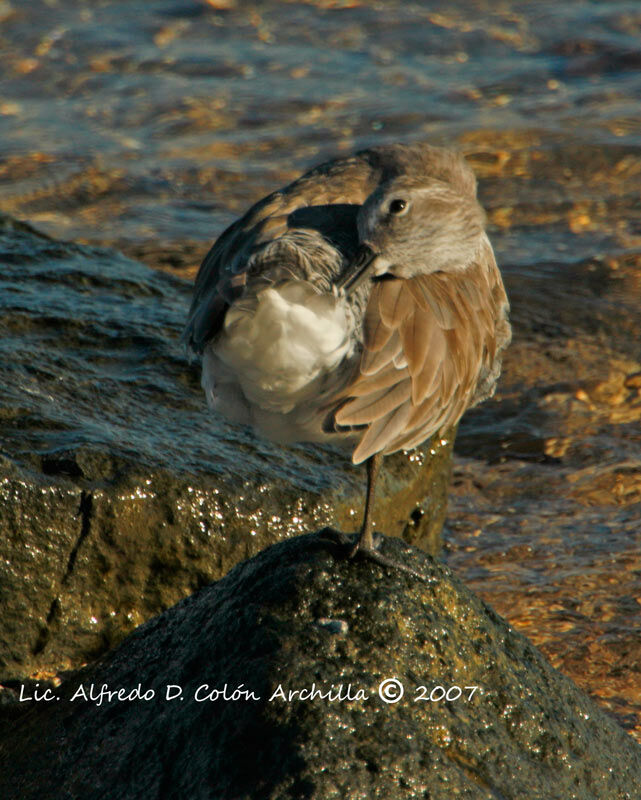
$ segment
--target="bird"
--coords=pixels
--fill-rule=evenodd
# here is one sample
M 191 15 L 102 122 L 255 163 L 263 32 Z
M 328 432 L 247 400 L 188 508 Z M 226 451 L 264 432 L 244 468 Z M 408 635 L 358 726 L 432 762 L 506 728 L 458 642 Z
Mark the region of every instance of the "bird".
M 485 214 L 477 198 L 475 173 L 459 152 L 422 142 L 379 145 L 320 164 L 255 204 L 219 236 L 200 265 L 184 335 L 187 345 L 202 357 L 202 383 L 209 406 L 232 421 L 251 425 L 259 435 L 276 442 L 334 442 L 345 446 L 353 464 L 367 463 L 367 486 L 362 523 L 350 550 L 386 564 L 374 534 L 373 508 L 377 479 L 384 456 L 400 450 L 410 450 L 455 425 L 466 410 L 494 394 L 501 369 L 502 356 L 511 339 L 508 298 L 485 227 Z

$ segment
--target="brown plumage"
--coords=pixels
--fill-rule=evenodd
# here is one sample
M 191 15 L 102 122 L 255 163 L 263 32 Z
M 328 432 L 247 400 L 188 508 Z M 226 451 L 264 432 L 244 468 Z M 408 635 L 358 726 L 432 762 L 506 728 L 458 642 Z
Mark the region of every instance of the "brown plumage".
M 365 313 L 363 350 L 357 376 L 344 392 L 349 402 L 343 402 L 335 414 L 336 423 L 342 427 L 368 425 L 352 455 L 354 463 L 359 463 L 378 452 L 385 454 L 417 446 L 439 430 L 453 425 L 472 402 L 479 376 L 491 370 L 496 354 L 497 335 L 504 339 L 506 323 L 500 325 L 507 299 L 491 248 L 485 251 L 486 264 L 474 264 L 463 273 L 437 273 L 405 279 L 392 279 L 374 283 Z M 406 420 L 403 429 L 394 436 L 393 418 Z M 408 364 L 399 368 L 400 358 Z M 487 272 L 488 263 L 494 268 Z
M 474 175 L 461 157 L 448 150 L 419 144 L 379 147 L 317 167 L 287 187 L 262 200 L 222 234 L 205 259 L 198 275 L 186 335 L 194 350 L 205 352 L 203 382 L 211 404 L 232 418 L 250 423 L 275 441 L 339 439 L 351 444 L 353 463 L 368 462 L 368 490 L 365 517 L 356 549 L 373 550 L 371 509 L 375 480 L 382 455 L 415 447 L 434 434 L 455 424 L 467 408 L 493 393 L 500 370 L 501 353 L 510 341 L 507 297 L 484 226 L 484 214 L 477 201 Z

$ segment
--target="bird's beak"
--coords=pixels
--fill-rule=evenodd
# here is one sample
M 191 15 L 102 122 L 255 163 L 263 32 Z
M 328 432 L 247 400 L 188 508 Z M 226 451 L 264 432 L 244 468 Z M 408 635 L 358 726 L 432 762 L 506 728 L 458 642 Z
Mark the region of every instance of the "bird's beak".
M 348 265 L 344 272 L 335 284 L 335 289 L 339 292 L 343 291 L 347 294 L 352 293 L 365 282 L 368 278 L 372 276 L 374 264 L 378 254 L 373 251 L 368 245 L 362 243 L 359 247 L 354 257 Z

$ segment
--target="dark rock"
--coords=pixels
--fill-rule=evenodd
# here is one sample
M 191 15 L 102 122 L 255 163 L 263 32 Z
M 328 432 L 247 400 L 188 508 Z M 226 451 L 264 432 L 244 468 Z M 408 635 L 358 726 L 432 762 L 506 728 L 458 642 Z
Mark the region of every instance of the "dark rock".
M 318 525 L 333 524 L 354 531 L 360 517 L 364 493 L 364 471 L 352 467 L 344 453 L 325 447 L 301 446 L 282 448 L 254 438 L 249 430 L 232 426 L 208 411 L 199 384 L 199 366 L 188 362 L 180 337 L 192 287 L 183 280 L 154 271 L 111 251 L 60 243 L 5 217 L 0 219 L 0 654 L 0 679 L 30 675 L 36 670 L 76 667 L 106 650 L 143 621 L 227 572 L 234 564 L 273 543 Z M 437 538 L 444 518 L 451 444 L 433 446 L 434 455 L 398 456 L 386 460 L 376 519 L 382 528 L 426 547 Z
M 209 586 L 142 626 L 100 665 L 71 677 L 53 693 L 61 699 L 13 705 L 14 717 L 6 729 L 0 765 L 0 795 L 7 800 L 74 797 L 216 799 L 387 798 L 473 799 L 621 800 L 641 797 L 641 749 L 563 675 L 553 669 L 533 646 L 461 585 L 448 569 L 397 539 L 385 539 L 382 552 L 423 572 L 426 582 L 370 563 L 337 559 L 318 533 L 282 542 L 240 565 L 216 585 Z M 402 682 L 406 694 L 396 703 L 383 703 L 377 689 L 390 677 Z M 102 687 L 110 691 L 155 691 L 149 700 L 97 700 Z M 289 699 L 289 691 L 315 688 L 359 699 Z M 182 688 L 181 699 L 166 700 L 168 684 Z M 216 700 L 197 701 L 214 690 L 220 692 Z M 94 700 L 81 699 L 80 686 L 88 696 L 93 687 Z M 448 690 L 452 700 L 435 699 Z

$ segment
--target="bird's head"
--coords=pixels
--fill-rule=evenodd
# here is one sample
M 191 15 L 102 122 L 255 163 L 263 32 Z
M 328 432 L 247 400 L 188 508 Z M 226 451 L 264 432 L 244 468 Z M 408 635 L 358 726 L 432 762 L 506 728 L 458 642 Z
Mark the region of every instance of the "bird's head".
M 457 271 L 465 269 L 475 258 L 483 238 L 485 215 L 476 198 L 476 183 L 470 168 L 461 159 L 454 162 L 459 171 L 449 181 L 447 177 L 403 176 L 394 178 L 379 185 L 360 208 L 357 219 L 360 246 L 355 258 L 341 277 L 338 286 L 349 293 L 367 280 L 385 275 L 404 278 L 441 271 Z

